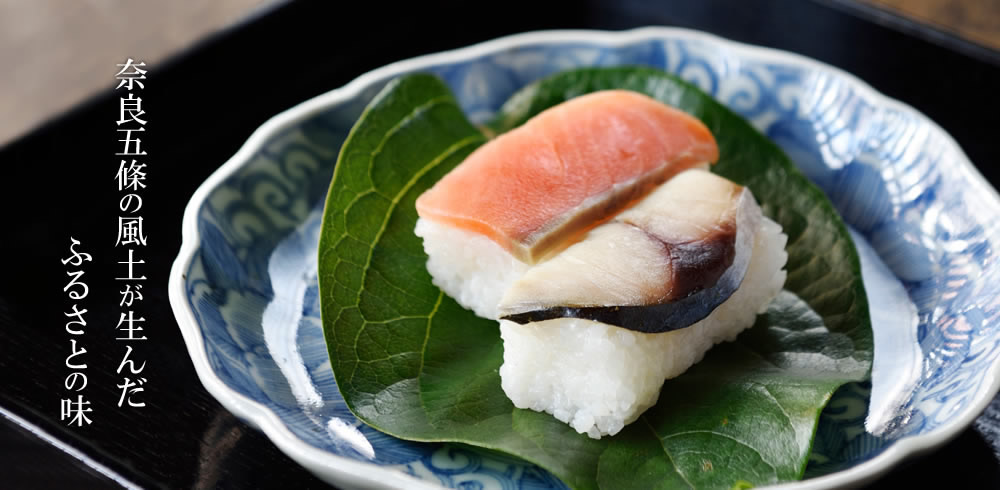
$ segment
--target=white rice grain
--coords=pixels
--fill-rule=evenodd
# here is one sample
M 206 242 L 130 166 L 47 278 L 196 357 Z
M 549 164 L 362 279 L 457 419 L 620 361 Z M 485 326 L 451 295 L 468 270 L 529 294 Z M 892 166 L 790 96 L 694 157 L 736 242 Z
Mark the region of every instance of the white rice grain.
M 504 343 L 504 362 L 500 370 L 503 390 L 517 407 L 548 413 L 595 439 L 618 432 L 656 402 L 663 382 L 679 375 L 703 358 L 706 352 L 716 343 L 734 340 L 738 334 L 753 324 L 758 313 L 763 312 L 785 283 L 787 254 L 784 249 L 787 238 L 775 222 L 764 217 L 756 234 L 752 259 L 741 287 L 706 318 L 686 328 L 658 334 L 647 334 L 589 320 L 570 318 L 556 319 L 522 325 L 508 321 L 500 321 L 500 330 Z M 414 232 L 423 239 L 424 248 L 429 257 L 427 267 L 436 286 L 481 317 L 495 319 L 497 306 L 508 288 L 529 268 L 485 236 L 420 218 Z
M 589 320 L 570 318 L 556 319 L 522 325 L 506 320 L 499 322 L 504 343 L 504 363 L 500 369 L 503 390 L 517 407 L 546 412 L 595 439 L 618 432 L 656 402 L 663 382 L 679 375 L 701 359 L 714 344 L 735 339 L 739 333 L 754 324 L 757 313 L 763 312 L 784 284 L 786 272 L 782 269 L 788 257 L 784 249 L 787 238 L 776 223 L 765 218 L 757 232 L 751 262 L 741 287 L 706 318 L 686 328 L 658 334 L 647 334 Z
M 505 292 L 530 266 L 515 258 L 499 245 L 483 235 L 420 218 L 415 226 L 415 234 L 423 239 L 423 247 L 428 256 L 427 268 L 432 277 L 433 283 L 464 307 L 473 311 L 482 318 L 497 319 L 497 307 Z

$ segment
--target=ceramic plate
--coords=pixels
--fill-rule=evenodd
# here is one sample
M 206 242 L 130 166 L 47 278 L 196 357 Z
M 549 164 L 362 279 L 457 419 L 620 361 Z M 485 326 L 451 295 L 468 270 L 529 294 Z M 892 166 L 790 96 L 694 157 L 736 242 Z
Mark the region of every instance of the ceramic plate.
M 518 88 L 548 74 L 574 67 L 637 64 L 660 68 L 691 81 L 739 113 L 785 149 L 800 168 L 827 193 L 850 226 L 859 250 L 872 311 L 876 350 L 872 382 L 844 386 L 823 413 L 805 480 L 787 487 L 821 488 L 866 482 L 910 454 L 938 446 L 967 426 L 997 393 L 1000 349 L 1000 269 L 996 261 L 1000 199 L 943 129 L 908 106 L 886 98 L 847 73 L 797 55 L 739 44 L 706 34 L 682 29 L 647 28 L 624 32 L 560 31 L 529 33 L 388 65 L 277 115 L 258 129 L 241 149 L 200 187 L 185 210 L 182 247 L 170 275 L 170 300 L 199 377 L 210 392 L 231 411 L 264 432 L 284 452 L 324 480 L 337 484 L 413 488 L 451 487 L 521 489 L 565 488 L 561 482 L 545 471 L 512 458 L 459 445 L 412 443 L 388 437 L 363 425 L 348 410 L 335 385 L 320 326 L 316 273 L 317 241 L 323 203 L 340 145 L 366 104 L 388 80 L 404 73 L 422 71 L 438 74 L 451 86 L 466 113 L 476 122 L 484 121 Z

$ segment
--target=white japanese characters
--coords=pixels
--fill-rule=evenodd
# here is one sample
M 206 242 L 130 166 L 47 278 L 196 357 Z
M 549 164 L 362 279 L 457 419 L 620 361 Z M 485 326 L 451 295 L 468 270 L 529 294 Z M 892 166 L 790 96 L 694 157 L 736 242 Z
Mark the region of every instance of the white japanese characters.
M 87 365 L 84 357 L 87 351 L 78 340 L 82 340 L 87 324 L 84 315 L 89 311 L 79 305 L 89 294 L 89 287 L 83 280 L 84 272 L 83 267 L 85 262 L 92 262 L 92 255 L 81 250 L 81 242 L 70 236 L 69 256 L 61 259 L 61 263 L 69 268 L 67 272 L 68 280 L 63 289 L 72 304 L 68 311 L 63 313 L 67 318 L 64 329 L 70 336 L 70 353 L 65 360 L 65 365 L 69 372 L 64 381 L 66 396 L 60 400 L 60 420 L 65 421 L 67 425 L 80 427 L 91 424 L 92 420 L 88 415 L 92 410 L 84 392 L 88 383 L 88 378 L 86 373 Z
M 142 284 L 147 278 L 143 271 L 145 261 L 140 257 L 148 242 L 143 226 L 143 218 L 140 213 L 143 207 L 142 191 L 146 188 L 146 160 L 135 157 L 145 157 L 149 154 L 141 147 L 147 121 L 142 105 L 143 99 L 133 91 L 143 90 L 147 72 L 145 62 L 136 62 L 131 58 L 117 65 L 121 68 L 115 77 L 119 82 L 115 90 L 125 90 L 127 95 L 119 98 L 119 117 L 116 123 L 119 135 L 120 151 L 115 155 L 121 157 L 115 179 L 120 194 L 117 236 L 114 247 L 123 249 L 114 280 L 122 282 L 119 318 L 117 323 L 115 340 L 124 344 L 124 353 L 116 369 L 121 383 L 116 385 L 120 392 L 117 407 L 145 407 L 142 394 L 147 379 L 141 375 L 147 363 L 143 360 L 135 360 L 138 356 L 133 347 L 136 343 L 147 340 L 144 327 L 146 320 L 141 314 Z

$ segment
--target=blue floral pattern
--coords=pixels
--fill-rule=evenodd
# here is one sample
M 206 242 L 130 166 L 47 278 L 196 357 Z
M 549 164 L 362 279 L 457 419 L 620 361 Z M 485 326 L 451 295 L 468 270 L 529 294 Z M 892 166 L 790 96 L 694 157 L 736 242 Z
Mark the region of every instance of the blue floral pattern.
M 991 393 L 984 373 L 994 368 L 1000 351 L 1000 271 L 996 258 L 1000 204 L 994 191 L 966 166 L 959 150 L 946 135 L 913 110 L 885 102 L 848 75 L 794 58 L 734 48 L 734 43 L 665 29 L 625 44 L 583 40 L 522 42 L 457 60 L 426 63 L 419 68 L 443 77 L 473 121 L 484 122 L 515 91 L 536 79 L 565 69 L 584 66 L 647 65 L 675 73 L 717 97 L 785 149 L 802 171 L 823 189 L 852 228 L 862 256 L 876 334 L 876 362 L 872 383 L 847 385 L 837 393 L 822 417 L 807 477 L 821 476 L 873 458 L 899 438 L 935 431 Z M 211 369 L 227 388 L 266 406 L 303 443 L 329 453 L 388 467 L 446 487 L 514 489 L 564 488 L 562 483 L 543 470 L 509 457 L 456 444 L 423 444 L 398 440 L 363 425 L 349 412 L 335 385 L 320 327 L 315 265 L 322 206 L 341 142 L 369 100 L 387 80 L 374 80 L 358 96 L 314 114 L 273 136 L 207 195 L 197 212 L 198 246 L 183 279 L 187 306 L 194 312 Z

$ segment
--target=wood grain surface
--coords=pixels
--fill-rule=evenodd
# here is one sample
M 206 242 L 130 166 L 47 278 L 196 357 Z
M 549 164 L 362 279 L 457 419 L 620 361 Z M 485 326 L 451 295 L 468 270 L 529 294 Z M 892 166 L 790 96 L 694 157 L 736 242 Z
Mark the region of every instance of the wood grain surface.
M 995 49 L 1000 51 L 1000 0 L 864 0 L 870 3 L 891 10 L 918 21 L 930 24 L 938 28 L 958 35 L 973 42 Z
M 5 114 L 0 120 L 0 145 L 10 141 L 95 93 L 112 85 L 117 64 L 129 57 L 146 61 L 154 71 L 157 63 L 201 38 L 276 0 L 215 0 L 207 2 L 194 0 L 155 1 L 93 0 L 0 0 L 0 67 L 0 106 Z M 994 49 L 1000 49 L 1000 0 L 863 0 L 875 5 L 901 13 L 921 22 L 928 23 Z
M 0 146 L 25 133 L 45 120 L 69 108 L 102 89 L 112 88 L 117 65 L 129 57 L 146 61 L 155 74 L 155 65 L 170 55 L 211 33 L 244 17 L 255 9 L 267 4 L 269 0 L 173 0 L 169 1 L 79 0 L 0 0 L 0 82 L 0 103 L 4 116 L 0 120 Z

